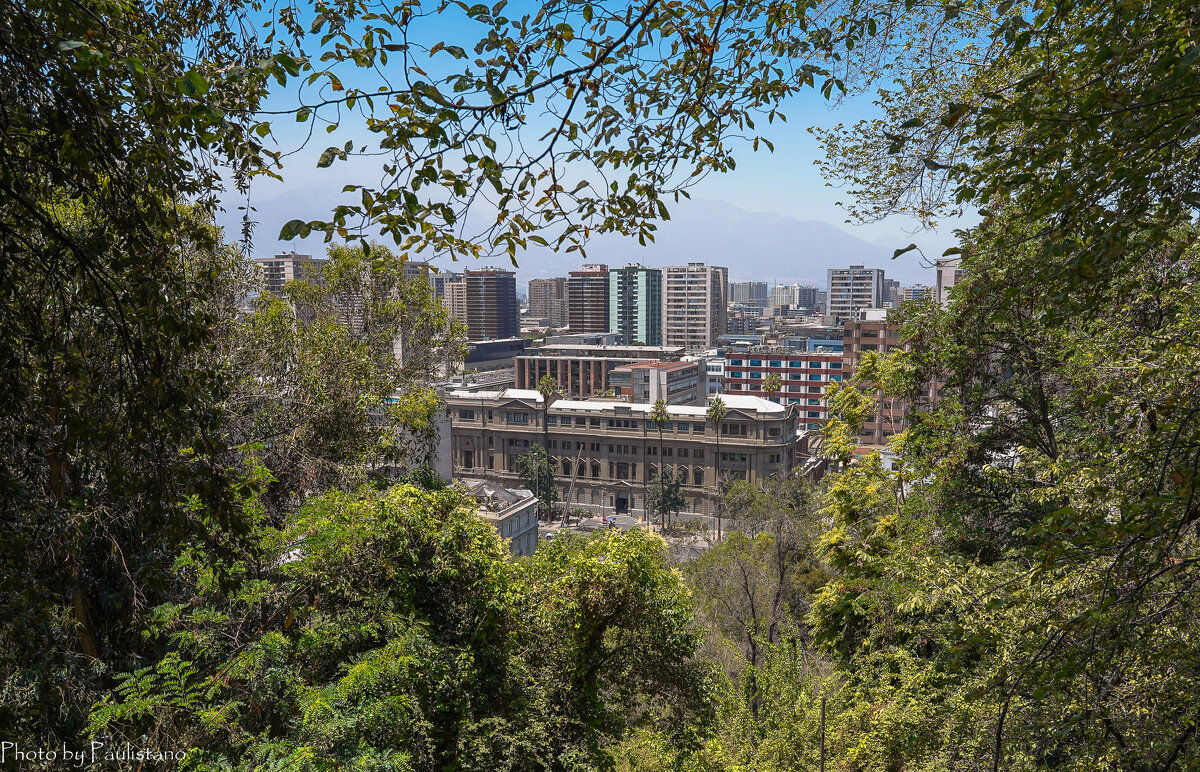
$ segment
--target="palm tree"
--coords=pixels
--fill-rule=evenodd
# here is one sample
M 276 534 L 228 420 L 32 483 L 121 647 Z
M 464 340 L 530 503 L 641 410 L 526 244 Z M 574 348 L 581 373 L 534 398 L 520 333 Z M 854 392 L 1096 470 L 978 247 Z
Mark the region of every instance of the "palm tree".
M 670 420 L 670 415 L 667 408 L 667 404 L 664 400 L 660 399 L 654 403 L 649 419 L 657 427 L 659 436 L 658 457 L 658 476 L 660 487 L 659 498 L 660 504 L 665 501 L 663 484 L 665 467 L 663 452 L 663 430 Z M 662 512 L 660 523 L 660 531 L 665 528 L 666 513 Z
M 775 395 L 782 389 L 782 381 L 781 376 L 777 373 L 769 373 L 763 381 L 763 390 L 767 395 L 773 402 Z
M 540 378 L 537 385 L 537 390 L 542 398 L 542 410 L 543 448 L 547 465 L 553 464 L 549 453 L 547 416 L 551 396 L 557 392 L 557 380 L 552 376 L 547 374 Z M 553 469 L 549 479 L 553 480 Z M 553 513 L 547 512 L 548 519 Z M 565 509 L 569 510 L 569 506 Z
M 720 462 L 721 458 L 720 449 L 721 423 L 727 415 L 728 411 L 724 401 L 717 395 L 710 403 L 706 415 L 707 421 L 715 426 L 716 434 L 715 483 L 718 491 L 717 512 L 717 541 L 721 540 L 721 527 L 722 501 L 720 495 L 720 485 L 721 473 Z

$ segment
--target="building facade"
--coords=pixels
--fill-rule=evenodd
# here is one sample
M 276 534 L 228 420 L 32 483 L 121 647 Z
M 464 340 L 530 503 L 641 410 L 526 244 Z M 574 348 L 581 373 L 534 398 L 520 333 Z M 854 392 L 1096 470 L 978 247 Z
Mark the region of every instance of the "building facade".
M 548 320 L 552 326 L 564 327 L 569 324 L 567 289 L 567 280 L 564 276 L 555 278 L 530 280 L 528 288 L 529 312 L 531 317 Z
M 532 555 L 537 548 L 539 530 L 538 513 L 539 501 L 533 492 L 522 488 L 507 488 L 493 481 L 465 478 L 460 478 L 459 482 L 466 486 L 468 494 L 479 502 L 478 515 L 495 528 L 501 537 L 507 541 L 511 554 L 515 557 Z
M 622 268 L 609 270 L 609 308 L 608 317 L 610 330 L 617 334 L 617 343 L 624 345 L 637 345 L 657 346 L 662 345 L 662 270 L 636 265 L 629 265 Z
M 679 361 L 683 353 L 683 348 L 600 345 L 546 344 L 529 355 L 517 357 L 515 363 L 517 388 L 536 389 L 541 378 L 548 375 L 554 378 L 561 393 L 586 399 L 599 392 L 606 392 L 616 387 L 609 377 L 614 368 L 645 361 Z
M 683 346 L 687 351 L 701 351 L 716 345 L 718 336 L 724 334 L 726 328 L 728 269 L 696 262 L 683 266 L 667 267 L 663 269 L 664 307 L 663 346 Z
M 841 381 L 843 376 L 843 354 L 831 351 L 821 352 L 777 346 L 753 346 L 741 352 L 727 354 L 725 369 L 725 390 L 727 394 L 742 394 L 771 399 L 795 407 L 801 426 L 807 429 L 817 429 L 828 417 L 828 404 L 825 393 L 829 383 Z M 780 375 L 781 389 L 773 395 L 768 395 L 762 385 L 771 373 Z
M 466 323 L 468 340 L 492 340 L 519 337 L 519 306 L 516 294 L 516 281 L 514 272 L 498 269 L 486 269 L 465 271 L 461 281 L 449 286 L 450 299 L 447 305 L 452 315 Z
M 510 389 L 491 393 L 445 393 L 445 401 L 451 419 L 453 463 L 456 475 L 493 480 L 507 486 L 522 486 L 517 459 L 545 442 L 553 464 L 560 497 L 571 508 L 598 514 L 626 513 L 644 517 L 646 498 L 660 467 L 682 476 L 687 513 L 710 515 L 715 511 L 718 464 L 723 478 L 757 482 L 776 474 L 787 472 L 808 461 L 806 435 L 798 431 L 794 408 L 754 397 L 729 395 L 724 399 L 728 413 L 720 428 L 720 457 L 717 448 L 717 428 L 707 422 L 705 406 L 669 406 L 670 423 L 663 427 L 660 452 L 659 428 L 649 420 L 651 405 L 599 400 L 552 399 L 547 405 L 535 390 Z
M 583 265 L 579 270 L 569 272 L 567 283 L 567 300 L 569 325 L 571 333 L 601 333 L 610 331 L 609 306 L 609 271 L 607 265 L 601 264 Z
M 730 284 L 729 302 L 764 307 L 768 304 L 768 287 L 767 282 L 753 281 L 735 282 Z
M 859 265 L 841 269 L 828 269 L 828 278 L 827 313 L 838 319 L 847 320 L 855 319 L 859 309 L 883 307 L 885 300 L 885 277 L 883 269 L 869 268 Z
M 702 362 L 690 361 L 670 362 L 644 361 L 619 366 L 610 371 L 609 380 L 617 396 L 625 398 L 630 402 L 653 404 L 660 399 L 670 405 L 697 405 L 706 403 L 704 370 Z
M 961 258 L 946 258 L 936 260 L 936 279 L 935 296 L 938 302 L 943 306 L 948 304 L 950 291 L 960 280 L 964 274 Z
M 847 377 L 851 378 L 866 352 L 883 353 L 903 349 L 898 325 L 884 321 L 860 321 L 846 323 L 843 330 L 844 354 L 844 365 Z M 905 401 L 877 393 L 872 396 L 875 403 L 875 411 L 864 423 L 859 437 L 860 447 L 864 449 L 876 449 L 887 445 L 893 435 L 905 429 L 907 425 L 906 417 L 910 406 Z
M 260 268 L 264 282 L 264 290 L 273 295 L 282 296 L 284 286 L 287 282 L 295 280 L 306 281 L 320 284 L 321 278 L 321 269 L 327 261 L 325 258 L 317 258 L 307 254 L 300 254 L 294 252 L 277 254 L 270 258 L 255 258 L 252 262 Z

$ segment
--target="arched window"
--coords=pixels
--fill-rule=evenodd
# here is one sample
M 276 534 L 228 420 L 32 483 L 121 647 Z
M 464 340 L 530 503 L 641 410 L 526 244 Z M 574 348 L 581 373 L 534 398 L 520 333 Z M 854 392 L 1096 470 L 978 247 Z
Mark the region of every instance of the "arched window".
M 562 473 L 565 476 L 571 476 L 571 460 L 564 458 L 561 463 Z
M 596 490 L 592 490 L 590 498 L 592 505 L 597 505 L 599 502 L 599 495 Z
M 698 498 L 693 499 L 692 506 L 692 512 L 701 512 L 703 508 L 702 499 Z
M 600 466 L 599 462 L 593 461 L 591 464 L 591 478 L 600 478 Z
M 584 494 L 582 489 L 577 489 L 575 493 L 575 501 L 578 503 L 582 503 Z
M 700 466 L 693 469 L 693 484 L 696 486 L 703 486 L 704 482 L 704 470 Z

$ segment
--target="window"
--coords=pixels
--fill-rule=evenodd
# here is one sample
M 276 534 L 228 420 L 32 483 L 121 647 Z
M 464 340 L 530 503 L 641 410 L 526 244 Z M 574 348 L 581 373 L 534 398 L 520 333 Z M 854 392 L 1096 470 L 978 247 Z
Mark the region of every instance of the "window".
M 693 425 L 693 433 L 699 434 L 703 434 L 705 431 L 705 424 L 699 423 Z
M 761 367 L 761 360 L 750 360 L 749 364 L 750 364 L 751 367 Z
M 823 363 L 819 361 L 811 361 L 810 364 L 810 369 L 822 369 Z
M 590 426 L 595 427 L 601 427 L 601 420 L 598 418 L 590 418 Z
M 807 390 L 810 394 L 814 393 L 818 394 L 822 393 L 823 388 L 819 386 L 809 386 Z
M 728 362 L 729 365 L 734 365 L 739 366 L 743 364 L 741 359 L 730 359 Z
M 548 426 L 553 426 L 557 425 L 558 421 L 557 417 L 553 416 L 546 416 L 546 422 Z
M 771 464 L 776 464 L 780 463 L 781 457 L 781 453 L 773 453 L 768 455 L 767 462 Z
M 807 418 L 820 418 L 821 416 L 820 411 L 807 411 Z
M 808 398 L 810 399 L 807 399 L 807 404 L 810 405 L 819 405 L 821 404 L 821 400 L 812 398 Z
M 528 413 L 508 411 L 506 413 L 506 421 L 509 423 L 516 423 L 525 424 L 529 423 L 529 417 Z
M 693 486 L 702 486 L 704 483 L 704 470 L 701 468 L 695 468 L 693 471 Z
M 751 373 L 750 374 L 750 378 L 753 379 L 762 379 L 764 375 L 760 372 L 753 372 Z
M 676 430 L 679 432 L 688 433 L 690 426 L 690 424 L 684 423 L 680 423 L 676 425 Z
M 729 371 L 729 377 L 734 378 L 742 378 L 743 376 L 742 371 Z
M 689 448 L 680 448 L 677 455 L 681 458 L 689 458 Z
M 705 458 L 705 451 L 702 449 L 696 449 L 693 453 L 693 458 L 697 460 L 701 460 Z
M 805 364 L 801 361 L 789 361 L 789 367 L 796 369 L 802 368 Z
M 842 362 L 829 362 L 828 365 L 828 369 L 838 370 L 842 369 Z
M 808 379 L 810 381 L 822 381 L 822 375 L 818 373 L 812 373 L 814 374 L 809 374 Z
M 561 420 L 561 426 L 570 426 L 572 423 L 572 418 L 569 416 L 564 416 Z
M 664 447 L 662 454 L 665 457 L 672 457 L 674 454 L 674 449 L 671 447 Z
M 774 368 L 778 368 L 782 366 L 782 362 L 777 360 L 773 361 L 768 360 L 768 366 Z
M 842 375 L 838 374 L 834 374 L 830 376 L 831 380 L 839 382 L 842 380 Z
M 779 427 L 772 427 L 768 429 L 767 436 L 770 437 L 779 437 L 781 430 Z
M 646 452 L 648 456 L 656 456 L 658 451 L 656 446 L 648 446 Z
M 747 436 L 747 426 L 744 424 L 722 424 L 722 435 L 729 436 Z
M 459 411 L 459 415 L 460 419 L 467 420 L 474 420 L 475 416 L 474 410 L 463 409 Z

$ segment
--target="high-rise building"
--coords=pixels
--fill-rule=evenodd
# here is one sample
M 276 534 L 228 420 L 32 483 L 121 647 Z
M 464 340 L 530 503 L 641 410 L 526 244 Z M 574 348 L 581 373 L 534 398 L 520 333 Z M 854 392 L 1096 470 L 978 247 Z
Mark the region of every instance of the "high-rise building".
M 734 282 L 730 284 L 730 291 L 729 302 L 766 307 L 768 300 L 768 288 L 766 282 L 748 281 L 746 282 Z
M 795 296 L 794 289 L 794 285 L 776 285 L 770 289 L 770 306 L 774 308 L 789 308 L 794 306 Z
M 964 272 L 961 265 L 961 258 L 937 259 L 936 264 L 937 275 L 936 282 L 936 298 L 940 304 L 945 305 L 949 303 L 949 290 L 957 284 L 962 277 Z
M 282 295 L 284 286 L 288 281 L 299 280 L 320 283 L 321 268 L 326 262 L 326 258 L 316 258 L 308 254 L 300 254 L 294 252 L 277 254 L 270 258 L 257 258 L 252 261 L 263 271 L 264 289 L 274 295 Z
M 858 309 L 882 307 L 886 299 L 884 284 L 885 277 L 883 269 L 867 268 L 861 265 L 853 265 L 843 269 L 828 269 L 828 284 L 827 313 L 844 320 L 855 319 Z
M 900 301 L 905 302 L 923 299 L 932 296 L 934 290 L 926 285 L 918 284 L 911 286 L 902 288 L 900 295 Z
M 561 327 L 569 324 L 567 293 L 567 279 L 562 277 L 543 279 L 535 279 L 530 281 L 528 290 L 529 298 L 529 312 L 531 317 L 549 320 L 551 325 Z
M 608 317 L 610 329 L 617 334 L 617 344 L 628 345 L 635 344 L 653 346 L 662 345 L 662 270 L 637 265 L 628 265 L 623 268 L 611 270 L 608 274 L 608 286 L 609 306 Z
M 467 325 L 467 295 L 465 278 L 460 275 L 457 279 L 446 281 L 443 287 L 442 303 L 451 316 L 463 324 Z
M 821 301 L 822 292 L 816 287 L 805 285 L 796 285 L 794 289 L 794 307 L 803 310 L 814 313 L 818 313 L 824 310 L 824 305 Z
M 895 279 L 888 279 L 884 278 L 884 295 L 882 305 L 888 307 L 894 307 L 901 302 L 901 285 L 899 281 Z
M 452 315 L 466 323 L 468 340 L 486 340 L 517 337 L 519 333 L 519 307 L 516 295 L 515 274 L 511 271 L 490 268 L 465 271 L 462 280 L 447 285 L 447 305 Z
M 664 307 L 663 346 L 682 346 L 689 351 L 700 351 L 714 346 L 726 327 L 728 277 L 728 269 L 697 262 L 686 265 L 663 268 Z
M 430 280 L 434 293 L 435 298 L 444 302 L 447 295 L 447 286 L 455 282 L 461 282 L 463 275 L 461 272 L 441 271 L 437 273 L 430 275 Z
M 606 264 L 585 264 L 578 270 L 570 272 L 567 283 L 567 300 L 569 325 L 572 333 L 608 332 L 610 328 L 609 311 L 609 272 Z

